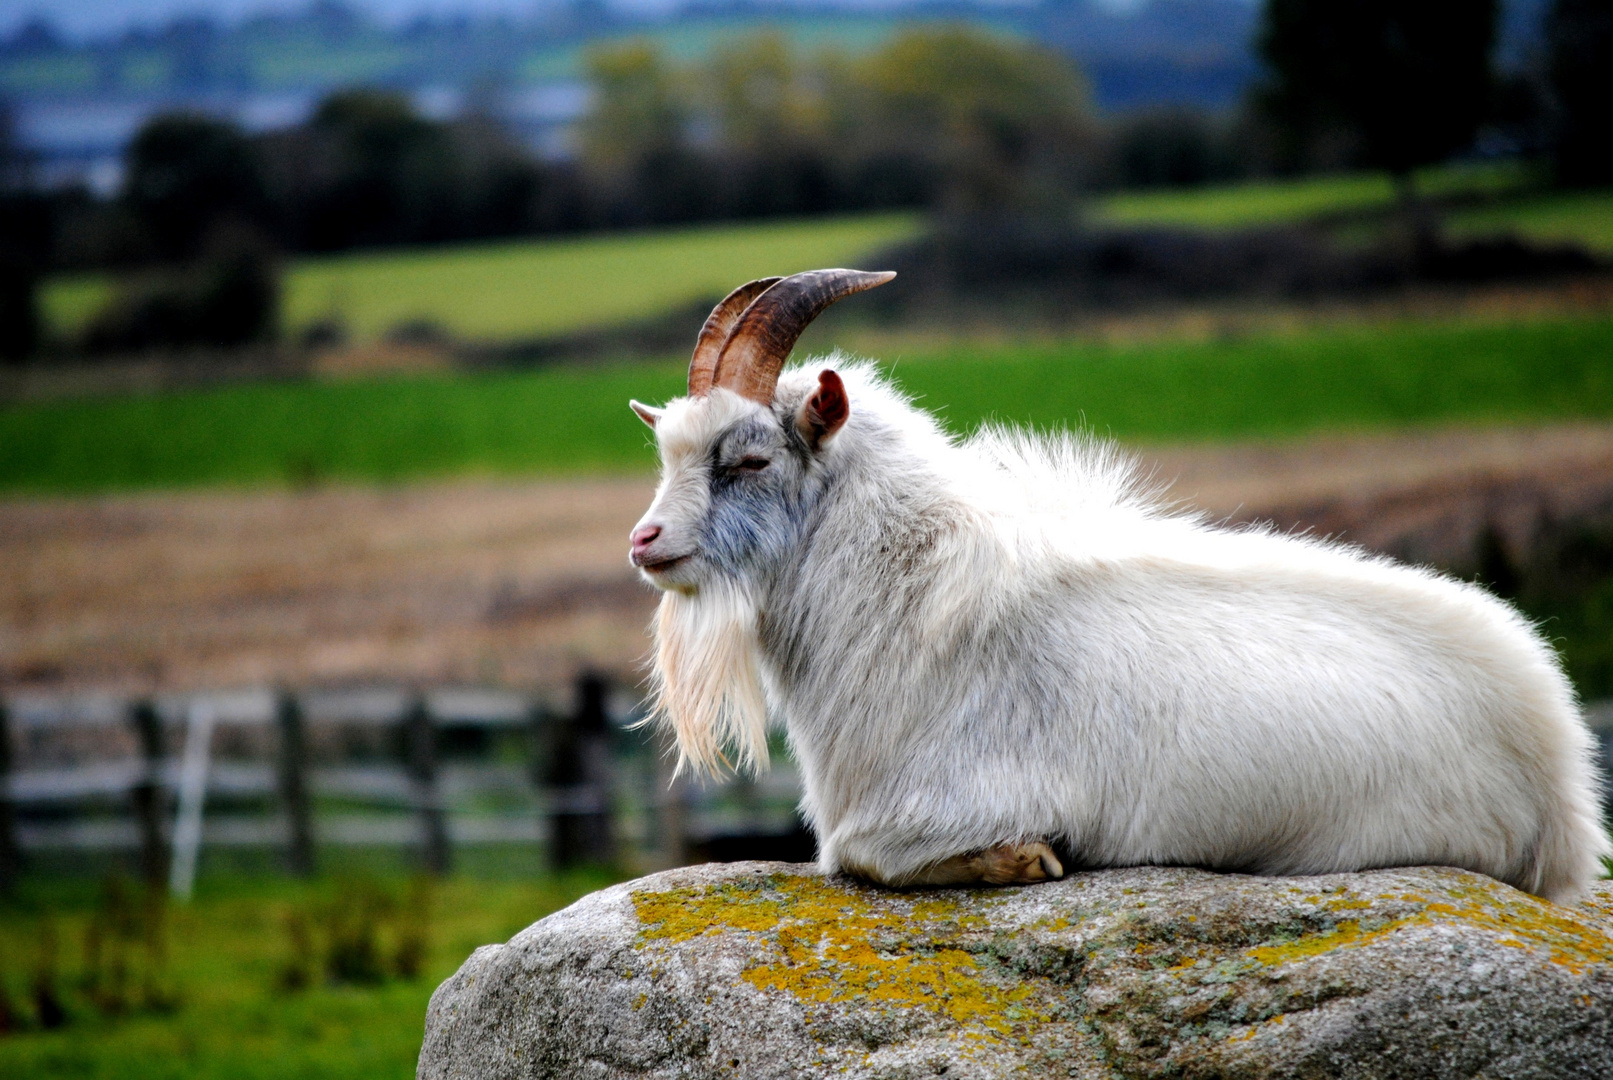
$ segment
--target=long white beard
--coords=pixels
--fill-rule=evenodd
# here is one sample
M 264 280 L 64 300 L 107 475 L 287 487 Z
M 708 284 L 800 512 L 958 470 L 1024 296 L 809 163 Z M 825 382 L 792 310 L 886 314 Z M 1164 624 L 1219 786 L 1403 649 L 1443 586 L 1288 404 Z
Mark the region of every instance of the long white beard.
M 765 694 L 759 672 L 755 605 L 739 584 L 721 581 L 692 595 L 669 591 L 662 595 L 655 624 L 656 659 L 652 679 L 656 717 L 673 729 L 679 753 L 678 769 L 719 776 L 722 768 L 758 770 L 768 765 Z M 724 749 L 735 754 L 731 761 Z

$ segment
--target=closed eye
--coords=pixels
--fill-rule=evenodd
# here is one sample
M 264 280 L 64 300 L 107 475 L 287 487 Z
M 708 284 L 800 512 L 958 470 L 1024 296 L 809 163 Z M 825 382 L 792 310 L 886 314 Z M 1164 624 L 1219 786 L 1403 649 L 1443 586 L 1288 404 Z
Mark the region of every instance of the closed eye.
M 737 462 L 732 468 L 738 471 L 758 472 L 768 467 L 770 463 L 769 459 L 761 457 L 746 457 Z

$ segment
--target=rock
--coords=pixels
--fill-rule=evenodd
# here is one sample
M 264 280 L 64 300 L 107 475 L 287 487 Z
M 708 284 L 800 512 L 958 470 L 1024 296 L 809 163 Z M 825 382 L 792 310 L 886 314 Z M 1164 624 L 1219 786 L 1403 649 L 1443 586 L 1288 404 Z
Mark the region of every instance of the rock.
M 679 869 L 603 890 L 529 927 L 506 944 L 482 947 L 432 996 L 418 1074 L 421 1079 L 583 1078 L 1040 1077 L 1550 1078 L 1613 1078 L 1613 883 L 1603 881 L 1581 905 L 1560 908 L 1473 873 L 1444 868 L 1413 868 L 1316 877 L 1264 878 L 1151 867 L 1075 874 L 1057 883 L 1006 889 L 891 892 L 788 863 L 740 863 Z

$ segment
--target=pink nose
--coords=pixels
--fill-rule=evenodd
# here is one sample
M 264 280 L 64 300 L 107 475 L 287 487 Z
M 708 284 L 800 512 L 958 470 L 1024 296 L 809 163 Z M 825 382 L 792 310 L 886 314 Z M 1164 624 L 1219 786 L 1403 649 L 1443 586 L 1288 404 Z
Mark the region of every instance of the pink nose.
M 658 538 L 662 531 L 661 527 L 657 525 L 645 525 L 634 530 L 630 537 L 631 544 L 635 552 L 646 548 Z

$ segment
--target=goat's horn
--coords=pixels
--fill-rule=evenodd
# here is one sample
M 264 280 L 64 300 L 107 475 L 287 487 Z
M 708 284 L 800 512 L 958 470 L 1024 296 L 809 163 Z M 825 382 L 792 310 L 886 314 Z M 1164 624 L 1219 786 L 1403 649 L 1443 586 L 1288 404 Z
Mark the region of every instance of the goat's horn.
M 715 306 L 702 327 L 693 354 L 688 375 L 688 394 L 693 397 L 703 396 L 710 390 L 721 352 L 736 324 L 748 306 L 762 293 L 782 279 L 778 277 L 769 277 L 751 281 L 737 288 Z
M 825 269 L 791 275 L 766 290 L 745 309 L 720 352 L 712 383 L 764 405 L 770 404 L 782 366 L 807 325 L 830 304 L 848 295 L 881 285 L 896 277 L 895 272 L 866 272 L 844 269 Z

